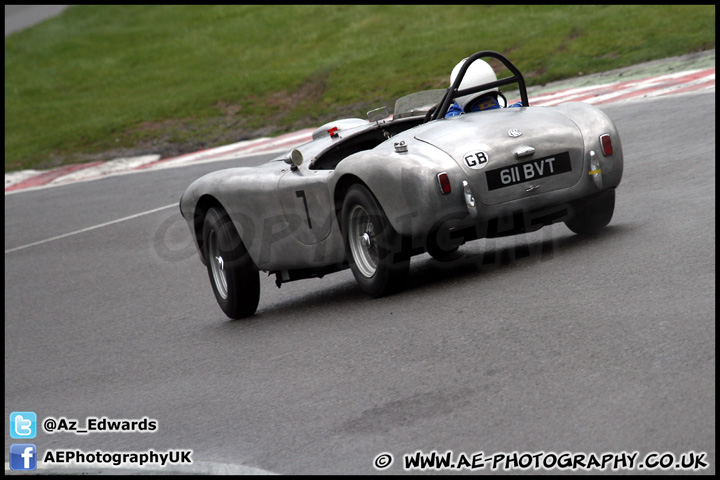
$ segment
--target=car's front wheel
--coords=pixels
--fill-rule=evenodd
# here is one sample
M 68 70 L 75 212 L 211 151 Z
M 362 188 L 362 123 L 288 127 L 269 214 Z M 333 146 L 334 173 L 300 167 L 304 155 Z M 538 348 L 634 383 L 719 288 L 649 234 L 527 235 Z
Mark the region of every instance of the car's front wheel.
M 342 217 L 342 228 L 345 245 L 346 255 L 355 278 L 362 290 L 374 297 L 379 297 L 393 293 L 403 287 L 409 273 L 410 256 L 403 248 L 402 237 L 394 229 L 374 196 L 362 185 L 354 185 L 348 191 L 343 204 Z
M 615 190 L 613 189 L 606 192 L 601 196 L 592 200 L 581 207 L 574 213 L 573 217 L 565 222 L 566 226 L 576 234 L 587 235 L 595 233 L 610 223 L 613 216 L 615 203 Z
M 260 290 L 259 271 L 250 257 L 238 233 L 226 212 L 219 208 L 210 208 L 206 214 L 203 227 L 203 242 L 209 278 L 217 301 L 224 313 L 229 317 L 235 319 L 247 317 L 254 314 L 258 306 Z

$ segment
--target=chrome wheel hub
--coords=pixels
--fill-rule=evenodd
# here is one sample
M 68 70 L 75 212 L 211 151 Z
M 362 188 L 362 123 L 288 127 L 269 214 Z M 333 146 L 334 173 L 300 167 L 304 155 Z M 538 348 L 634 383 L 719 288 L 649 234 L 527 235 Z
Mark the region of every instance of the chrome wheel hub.
M 378 253 L 375 238 L 374 226 L 369 216 L 363 207 L 359 205 L 354 205 L 350 211 L 348 239 L 350 248 L 354 262 L 359 272 L 365 277 L 370 278 L 376 273 L 378 261 Z
M 219 294 L 223 299 L 227 299 L 228 291 L 226 275 L 224 269 L 224 260 L 219 251 L 216 232 L 212 231 L 208 237 L 208 253 L 214 284 Z
M 363 247 L 366 248 L 370 248 L 371 244 L 371 239 L 369 233 L 365 232 L 360 238 L 360 241 Z

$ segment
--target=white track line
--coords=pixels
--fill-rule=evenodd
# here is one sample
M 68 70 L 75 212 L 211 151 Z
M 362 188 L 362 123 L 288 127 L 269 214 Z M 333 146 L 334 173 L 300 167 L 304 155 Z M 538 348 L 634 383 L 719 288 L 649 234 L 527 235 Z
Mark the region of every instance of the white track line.
M 179 209 L 179 203 L 174 203 L 169 205 L 168 205 L 115 220 L 75 231 L 28 244 L 10 249 L 5 251 L 6 254 L 25 249 L 30 247 L 39 245 L 75 235 L 125 221 L 174 207 Z

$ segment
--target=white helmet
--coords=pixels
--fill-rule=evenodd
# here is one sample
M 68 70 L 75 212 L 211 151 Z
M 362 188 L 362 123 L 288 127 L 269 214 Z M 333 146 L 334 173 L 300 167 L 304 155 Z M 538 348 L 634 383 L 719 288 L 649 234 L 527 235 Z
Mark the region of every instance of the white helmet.
M 496 81 L 497 77 L 492 67 L 485 61 L 477 59 L 467 69 L 459 87 L 459 91 L 465 89 Z M 481 96 L 489 92 L 494 92 L 499 91 L 497 87 L 454 99 L 464 111 L 465 106 L 472 100 Z M 452 86 L 462 66 L 468 58 L 460 61 L 454 68 L 451 74 L 450 81 Z

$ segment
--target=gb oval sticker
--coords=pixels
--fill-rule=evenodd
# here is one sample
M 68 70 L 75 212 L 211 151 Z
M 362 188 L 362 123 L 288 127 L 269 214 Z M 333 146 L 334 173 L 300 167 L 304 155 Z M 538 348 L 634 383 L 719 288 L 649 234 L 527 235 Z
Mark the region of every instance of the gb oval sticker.
M 482 151 L 474 151 L 468 153 L 464 155 L 464 159 L 465 163 L 469 168 L 474 169 L 482 169 L 487 165 L 488 161 L 488 157 L 486 153 Z

